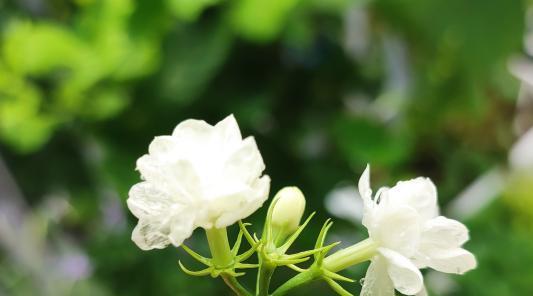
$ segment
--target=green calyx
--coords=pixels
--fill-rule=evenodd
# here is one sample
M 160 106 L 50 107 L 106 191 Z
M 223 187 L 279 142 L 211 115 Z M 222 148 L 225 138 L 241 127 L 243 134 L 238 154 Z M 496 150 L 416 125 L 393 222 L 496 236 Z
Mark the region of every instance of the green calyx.
M 296 271 L 300 272 L 305 270 L 296 265 L 308 260 L 313 256 L 331 249 L 336 243 L 325 247 L 321 245 L 313 249 L 293 254 L 287 254 L 289 249 L 297 239 L 309 223 L 315 214 L 314 212 L 305 220 L 303 224 L 299 225 L 305 206 L 305 200 L 300 190 L 295 187 L 287 187 L 278 192 L 271 203 L 269 207 L 261 239 L 255 238 L 255 242 L 259 244 L 257 251 L 259 263 L 259 268 L 257 280 L 257 296 L 264 296 L 269 295 L 269 287 L 271 276 L 276 268 L 282 266 L 286 266 Z
M 342 287 L 338 282 L 354 282 L 354 280 L 343 276 L 337 273 L 338 272 L 349 267 L 371 259 L 375 255 L 377 248 L 377 244 L 370 239 L 365 240 L 357 244 L 341 250 L 333 254 L 326 257 L 327 254 L 336 243 L 324 247 L 325 238 L 333 223 L 328 219 L 324 224 L 320 232 L 315 245 L 315 250 L 321 249 L 321 251 L 314 253 L 314 263 L 307 269 L 294 269 L 300 273 L 275 290 L 272 296 L 279 296 L 287 294 L 291 290 L 315 280 L 323 280 L 337 293 L 342 296 L 353 295 Z
M 206 230 L 206 234 L 211 252 L 213 258 L 207 258 L 202 256 L 183 244 L 181 246 L 189 255 L 197 261 L 208 267 L 198 271 L 193 271 L 185 267 L 180 260 L 179 264 L 181 269 L 186 273 L 193 276 L 205 276 L 209 275 L 214 278 L 220 276 L 226 276 L 239 277 L 246 273 L 236 271 L 240 269 L 258 268 L 258 264 L 243 263 L 243 262 L 253 255 L 259 245 L 254 243 L 250 249 L 241 254 L 238 254 L 243 237 L 246 237 L 249 242 L 253 240 L 246 229 L 247 224 L 240 223 L 241 228 L 234 246 L 230 249 L 226 231 L 226 228 L 218 229 L 214 228 Z
M 378 246 L 373 240 L 369 238 L 361 242 L 328 255 L 332 248 L 336 246 L 339 242 L 325 245 L 326 237 L 333 223 L 330 219 L 325 221 L 317 238 L 313 249 L 292 254 L 288 254 L 289 249 L 295 242 L 316 213 L 311 213 L 303 223 L 299 225 L 303 209 L 291 218 L 291 212 L 283 207 L 293 208 L 295 204 L 301 205 L 301 199 L 303 195 L 299 196 L 294 188 L 290 186 L 284 194 L 277 194 L 272 201 L 268 210 L 261 238 L 251 234 L 247 229 L 248 224 L 239 221 L 238 225 L 240 229 L 235 244 L 231 248 L 228 239 L 226 229 L 206 229 L 206 234 L 212 258 L 203 257 L 183 244 L 182 247 L 189 255 L 206 267 L 200 270 L 194 271 L 186 268 L 180 260 L 179 265 L 184 272 L 193 276 L 202 276 L 221 277 L 228 286 L 239 296 L 278 296 L 285 295 L 291 290 L 315 280 L 323 280 L 338 294 L 344 296 L 353 295 L 341 286 L 340 282 L 354 282 L 354 280 L 338 274 L 339 271 L 368 260 L 375 256 Z M 270 293 L 270 281 L 275 269 L 284 266 L 295 270 L 298 274 L 277 288 L 274 292 Z M 245 274 L 242 269 L 258 268 L 256 290 L 253 294 L 241 285 L 237 278 Z M 243 238 L 252 246 L 246 251 L 239 254 Z M 297 265 L 312 258 L 314 262 L 306 269 Z M 255 252 L 258 256 L 258 263 L 245 263 Z M 277 212 L 275 216 L 277 206 L 282 206 Z M 298 226 L 294 225 L 295 221 L 296 217 Z

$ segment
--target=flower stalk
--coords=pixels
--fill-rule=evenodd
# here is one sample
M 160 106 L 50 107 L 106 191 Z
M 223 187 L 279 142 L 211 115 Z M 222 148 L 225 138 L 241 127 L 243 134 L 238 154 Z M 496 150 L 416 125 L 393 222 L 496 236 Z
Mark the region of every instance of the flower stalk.
M 210 229 L 206 229 L 206 234 L 210 251 L 211 253 L 214 266 L 218 269 L 224 269 L 230 267 L 233 263 L 233 255 L 232 255 L 227 235 L 227 231 L 226 228 L 212 228 Z
M 285 187 L 280 190 L 273 199 L 268 211 L 263 233 L 261 240 L 261 247 L 258 253 L 259 266 L 256 289 L 258 296 L 265 296 L 269 295 L 270 280 L 275 270 L 278 266 L 283 266 L 296 264 L 308 260 L 309 256 L 319 251 L 312 250 L 295 254 L 287 255 L 286 253 L 292 244 L 297 238 L 310 220 L 313 214 L 300 226 L 300 222 L 305 210 L 305 198 L 302 192 L 296 187 Z
M 371 238 L 367 238 L 359 243 L 338 251 L 329 256 L 324 259 L 323 263 L 323 267 L 328 270 L 333 272 L 337 272 L 358 264 L 369 260 L 376 255 L 377 245 Z
M 314 266 L 305 271 L 295 276 L 283 284 L 273 292 L 271 296 L 280 296 L 285 295 L 291 290 L 298 287 L 302 286 L 319 279 L 321 277 L 322 273 L 321 269 Z
M 337 272 L 369 260 L 376 254 L 377 244 L 369 238 L 356 244 L 336 252 L 331 255 L 324 258 L 323 261 L 322 266 L 313 265 L 307 270 L 295 276 L 286 282 L 281 286 L 275 290 L 272 296 L 277 296 L 286 295 L 290 290 L 308 284 L 313 281 L 320 279 L 323 275 Z
M 235 262 L 234 257 L 229 244 L 226 228 L 213 228 L 209 229 L 205 229 L 210 251 L 212 256 L 212 261 L 215 269 L 222 270 L 232 268 Z M 228 287 L 239 296 L 252 296 L 252 294 L 245 289 L 238 281 L 234 275 L 226 272 L 221 272 L 220 275 Z
M 260 261 L 258 273 L 256 291 L 257 289 L 257 296 L 267 296 L 269 291 L 270 283 L 271 278 L 276 268 L 276 265 L 269 262 L 263 258 L 259 258 Z
M 235 277 L 228 274 L 222 274 L 221 276 L 224 281 L 229 288 L 238 296 L 252 296 L 252 294 L 241 285 Z

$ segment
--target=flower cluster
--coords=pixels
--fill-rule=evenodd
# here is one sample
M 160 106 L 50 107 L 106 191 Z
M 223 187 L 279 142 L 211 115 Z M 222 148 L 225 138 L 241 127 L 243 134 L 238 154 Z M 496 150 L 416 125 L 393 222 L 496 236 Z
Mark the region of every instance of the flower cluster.
M 326 256 L 337 243 L 324 246 L 325 237 L 333 222 L 326 220 L 313 249 L 293 254 L 286 254 L 289 248 L 310 221 L 313 214 L 300 225 L 306 203 L 303 193 L 296 187 L 286 187 L 278 192 L 269 207 L 261 240 L 247 231 L 246 224 L 240 222 L 260 208 L 268 197 L 271 179 L 263 173 L 265 165 L 253 137 L 243 139 L 235 119 L 232 114 L 213 126 L 199 120 L 187 120 L 179 124 L 170 136 L 159 136 L 152 141 L 147 154 L 138 159 L 137 166 L 143 180 L 131 188 L 127 202 L 129 209 L 139 220 L 132 234 L 132 240 L 143 250 L 167 247 L 170 243 L 178 247 L 199 227 L 205 229 L 212 259 L 204 257 L 185 246 L 181 247 L 208 268 L 200 271 L 191 271 L 180 265 L 186 273 L 197 276 L 222 276 L 225 282 L 236 294 L 246 296 L 253 295 L 235 279 L 244 273 L 235 270 L 246 268 L 258 268 L 256 295 L 284 295 L 290 290 L 316 279 L 323 279 L 340 295 L 351 295 L 336 281 L 353 281 L 336 273 L 367 260 L 371 261 L 364 280 L 361 296 L 392 296 L 396 290 L 406 295 L 422 295 L 426 293 L 420 269 L 428 267 L 446 273 L 462 274 L 476 267 L 476 257 L 461 246 L 469 239 L 468 229 L 459 222 L 439 215 L 436 187 L 429 178 L 420 178 L 399 182 L 392 188 L 382 187 L 374 196 L 370 187 L 370 167 L 363 172 L 358 185 L 363 204 L 363 224 L 367 229 L 370 238 Z M 275 269 L 282 266 L 290 267 L 300 273 L 279 287 L 271 294 L 269 290 L 269 283 Z M 239 221 L 240 231 L 233 248 L 230 248 L 225 228 Z M 238 256 L 241 241 L 244 236 L 252 247 Z M 312 258 L 315 262 L 306 270 L 295 265 Z M 258 264 L 244 263 L 254 252 L 258 257 Z

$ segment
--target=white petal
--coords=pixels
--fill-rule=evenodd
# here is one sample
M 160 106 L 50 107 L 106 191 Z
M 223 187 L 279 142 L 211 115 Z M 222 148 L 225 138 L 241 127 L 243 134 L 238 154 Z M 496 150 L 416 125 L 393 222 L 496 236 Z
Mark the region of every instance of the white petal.
M 195 218 L 193 209 L 183 209 L 180 214 L 175 214 L 172 220 L 170 228 L 170 232 L 168 236 L 169 240 L 173 245 L 177 247 L 181 245 L 185 239 L 189 238 L 192 234 L 194 228 L 193 222 Z
M 460 248 L 448 250 L 435 250 L 428 254 L 430 260 L 428 266 L 436 270 L 447 273 L 462 274 L 477 267 L 477 263 L 474 255 L 468 251 L 464 249 Z
M 159 136 L 154 138 L 149 146 L 149 154 L 153 155 L 157 155 L 161 157 L 166 157 L 177 158 L 176 152 L 179 151 L 179 144 L 174 137 L 170 136 Z
M 135 217 L 139 218 L 139 219 L 153 216 L 166 215 L 175 201 L 171 196 L 159 190 L 154 186 L 147 182 L 142 182 L 134 185 L 129 192 L 129 197 L 127 200 L 128 207 Z
M 136 168 L 141 174 L 142 179 L 147 181 L 153 184 L 158 187 L 162 190 L 166 189 L 166 185 L 172 182 L 172 178 L 169 173 L 169 168 L 168 164 L 166 160 L 159 160 L 156 156 L 145 154 L 138 159 L 136 163 Z
M 428 293 L 426 288 L 424 286 L 423 288 L 420 292 L 415 295 L 417 296 L 428 296 Z
M 429 262 L 429 258 L 423 253 L 419 250 L 418 249 L 416 253 L 409 256 L 409 258 L 417 268 L 422 269 L 428 267 Z
M 187 144 L 193 142 L 198 144 L 203 142 L 210 138 L 212 134 L 213 130 L 213 126 L 210 125 L 203 120 L 189 119 L 178 124 L 171 135 L 179 140 L 184 144 Z
M 398 206 L 390 206 L 385 202 L 381 202 L 371 214 L 372 225 L 368 225 L 369 229 L 370 235 L 374 240 L 384 247 L 396 250 L 406 256 L 410 256 L 415 254 L 420 238 L 420 218 L 416 210 L 410 207 L 402 205 Z
M 261 174 L 265 168 L 261 155 L 257 147 L 257 145 L 253 137 L 247 137 L 242 143 L 238 149 L 231 154 L 225 165 L 223 172 L 225 179 L 229 179 L 235 182 L 242 182 L 246 184 L 250 184 L 254 180 L 261 176 Z
M 137 225 L 134 229 L 132 233 L 132 239 L 140 249 L 144 250 L 157 249 L 162 249 L 166 247 L 170 242 L 168 238 L 168 234 L 161 231 L 164 226 L 160 224 L 160 222 L 141 219 Z
M 153 216 L 140 219 L 132 234 L 132 239 L 142 250 L 157 249 L 161 249 L 166 247 L 170 243 L 177 246 L 181 245 L 183 241 L 191 235 L 195 227 L 194 225 L 195 217 L 195 209 L 174 204 L 171 208 L 167 209 L 165 215 Z
M 177 161 L 170 163 L 166 166 L 162 167 L 162 171 L 164 171 L 168 173 L 171 179 L 170 183 L 166 185 L 172 189 L 178 194 L 189 199 L 200 199 L 204 192 L 203 193 L 201 185 L 202 180 L 200 178 L 196 169 L 193 165 L 189 160 L 177 160 Z
M 367 271 L 363 283 L 363 285 L 360 296 L 395 296 L 394 287 L 392 282 L 388 274 L 387 270 L 387 266 L 386 262 L 384 258 L 380 256 L 375 256 L 372 261 Z
M 218 228 L 226 227 L 237 222 L 247 217 L 261 207 L 268 197 L 270 185 L 270 178 L 265 175 L 252 184 L 252 186 L 236 192 L 223 196 L 211 201 L 210 206 L 210 220 L 215 222 L 215 227 Z
M 432 181 L 428 178 L 419 177 L 418 178 L 406 181 L 400 181 L 388 191 L 391 202 L 398 204 L 405 204 L 415 208 L 419 213 L 423 219 L 430 219 L 435 217 L 438 215 L 437 194 L 436 188 Z
M 200 180 L 197 171 L 193 166 L 189 160 L 181 159 L 173 161 L 160 161 L 150 155 L 145 155 L 137 160 L 137 169 L 140 171 L 143 178 L 155 186 L 160 190 L 179 199 L 186 199 L 201 198 L 202 196 Z
M 378 248 L 379 253 L 385 257 L 387 261 L 387 270 L 390 277 L 396 290 L 406 295 L 414 295 L 422 290 L 423 286 L 423 279 L 422 275 L 418 269 L 410 260 L 398 253 L 392 250 L 384 248 Z
M 371 166 L 367 165 L 359 180 L 358 185 L 358 189 L 363 201 L 365 207 L 371 207 L 373 206 L 372 195 L 372 191 L 370 187 L 370 167 Z
M 215 131 L 217 138 L 218 136 L 217 142 L 226 144 L 227 145 L 238 145 L 242 139 L 239 127 L 235 118 L 233 114 L 231 114 L 215 125 Z
M 464 244 L 469 238 L 468 230 L 466 226 L 458 221 L 441 216 L 440 216 L 426 222 L 423 227 L 422 240 L 422 249 L 424 246 L 432 248 L 434 247 L 439 248 L 455 248 Z
M 179 145 L 179 150 L 175 152 L 181 154 L 179 158 L 191 160 L 195 162 L 211 162 L 213 158 L 212 156 L 213 152 L 217 152 L 217 143 L 213 141 L 214 137 L 214 127 L 202 120 L 189 119 L 182 122 L 174 129 L 172 136 Z M 198 170 L 201 165 L 200 165 L 195 164 Z

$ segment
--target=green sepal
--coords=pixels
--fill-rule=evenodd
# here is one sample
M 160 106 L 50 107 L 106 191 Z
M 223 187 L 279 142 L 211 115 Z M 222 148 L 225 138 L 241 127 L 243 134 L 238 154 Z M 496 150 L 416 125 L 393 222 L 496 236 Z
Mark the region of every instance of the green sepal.
M 234 268 L 243 269 L 258 268 L 259 266 L 259 264 L 255 263 L 256 264 L 246 263 L 236 263 Z
M 282 266 L 292 264 L 296 264 L 304 262 L 310 259 L 308 257 L 296 259 L 283 259 L 283 257 L 279 259 L 273 259 L 271 258 L 269 259 L 270 261 L 278 266 Z
M 323 247 L 327 234 L 333 223 L 331 219 L 327 219 L 324 223 L 315 244 L 315 249 L 318 249 Z M 318 252 L 314 254 L 315 262 L 320 267 L 325 256 L 335 245 L 336 244 L 332 244 L 327 247 L 327 248 L 320 252 Z
M 317 212 L 312 212 L 303 224 L 299 226 L 297 230 L 290 236 L 282 246 L 277 249 L 283 254 L 286 253 L 286 252 L 298 237 L 313 217 L 316 213 Z
M 297 272 L 301 273 L 306 271 L 309 269 L 304 269 L 299 267 L 294 264 L 290 264 L 286 265 L 286 266 Z
M 198 271 L 194 271 L 190 270 L 183 265 L 181 261 L 178 261 L 178 263 L 183 272 L 184 272 L 189 275 L 194 276 L 204 276 L 209 275 L 212 273 L 213 269 L 213 267 L 208 267 L 205 269 Z
M 242 221 L 238 221 L 239 229 L 240 227 L 240 232 L 242 232 L 244 236 L 250 245 L 253 246 L 259 241 L 255 239 L 251 236 L 251 235 L 246 228 L 246 226 L 251 225 L 250 223 L 243 223 Z
M 298 253 L 287 255 L 284 256 L 285 259 L 296 259 L 310 256 L 315 254 L 319 252 L 328 251 L 333 247 L 339 244 L 341 242 L 336 242 L 327 246 L 321 247 L 317 249 L 307 250 L 309 251 L 303 251 Z
M 332 279 L 326 277 L 324 279 L 333 290 L 337 293 L 342 296 L 353 296 L 353 294 L 352 294 L 346 290 L 339 284 Z
M 260 245 L 260 243 L 256 243 L 255 245 L 251 245 L 253 246 L 247 251 L 235 257 L 236 262 L 241 262 L 247 259 L 253 255 Z
M 238 277 L 242 276 L 246 274 L 245 272 L 236 272 L 233 270 L 225 270 L 227 271 L 222 271 L 222 273 L 226 273 L 234 277 Z
M 209 259 L 200 255 L 188 247 L 184 244 L 182 244 L 181 247 L 192 257 L 196 260 L 203 264 L 207 266 L 212 266 L 212 262 L 211 259 Z
M 272 220 L 273 210 L 275 206 L 279 200 L 280 196 L 276 195 L 275 197 L 270 204 L 268 209 L 266 218 L 261 239 L 266 243 L 269 242 L 272 235 L 271 220 Z
M 246 228 L 250 224 L 239 221 L 240 232 L 239 233 L 236 241 L 231 251 L 233 258 L 233 263 L 229 266 L 222 268 L 215 267 L 211 259 L 202 256 L 185 245 L 183 243 L 181 246 L 188 254 L 196 260 L 209 267 L 199 271 L 194 271 L 187 268 L 179 261 L 179 266 L 186 274 L 194 276 L 204 276 L 209 275 L 214 278 L 224 274 L 235 277 L 243 276 L 246 273 L 234 271 L 237 269 L 259 268 L 259 264 L 242 263 L 254 254 L 261 243 L 258 241 L 254 240 Z M 247 241 L 251 243 L 251 248 L 245 252 L 239 255 L 238 254 L 239 249 L 240 249 L 243 237 L 245 237 Z
M 237 256 L 238 252 L 240 248 L 243 236 L 243 230 L 239 231 L 238 236 L 234 245 L 232 249 L 231 248 L 231 252 L 233 256 L 233 257 Z
M 335 273 L 325 269 L 323 269 L 323 276 L 335 280 L 349 282 L 355 282 L 355 280 L 343 276 L 337 273 Z

